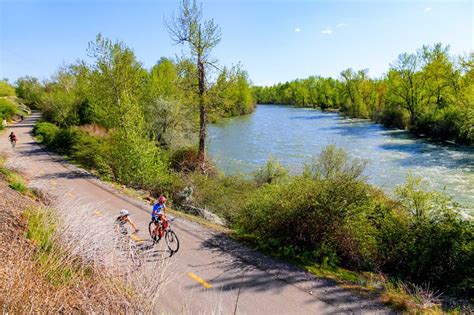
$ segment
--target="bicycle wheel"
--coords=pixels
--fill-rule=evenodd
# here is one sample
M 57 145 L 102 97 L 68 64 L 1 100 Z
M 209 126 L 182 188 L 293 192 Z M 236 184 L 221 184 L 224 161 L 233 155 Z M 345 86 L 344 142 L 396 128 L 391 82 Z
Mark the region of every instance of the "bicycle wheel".
M 128 248 L 127 231 L 125 227 L 118 225 L 117 226 L 114 230 L 114 242 L 116 249 L 121 250 L 119 251 L 124 251 L 128 250 Z
M 169 230 L 166 231 L 165 237 L 166 243 L 169 249 L 172 253 L 176 253 L 179 249 L 179 241 L 176 235 L 173 231 L 169 229 Z
M 154 234 L 155 225 L 153 221 L 150 221 L 149 226 L 149 232 L 151 239 L 155 242 L 159 241 L 159 237 L 158 236 Z
M 135 244 L 131 244 L 130 247 L 130 257 L 132 262 L 136 267 L 140 267 L 142 263 L 141 260 L 137 246 Z

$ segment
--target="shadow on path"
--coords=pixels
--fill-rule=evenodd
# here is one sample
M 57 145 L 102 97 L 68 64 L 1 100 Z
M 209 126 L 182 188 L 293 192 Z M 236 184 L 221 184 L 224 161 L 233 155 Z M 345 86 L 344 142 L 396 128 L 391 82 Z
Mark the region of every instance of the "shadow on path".
M 211 264 L 190 266 L 203 270 L 210 268 L 220 268 L 225 271 L 219 276 L 211 280 L 214 285 L 225 292 L 238 289 L 251 292 L 272 291 L 276 294 L 284 290 L 286 286 L 290 285 L 294 286 L 308 294 L 308 303 L 315 303 L 320 300 L 337 308 L 338 312 L 361 312 L 374 311 L 382 313 L 390 313 L 390 311 L 371 298 L 357 296 L 353 293 L 341 287 L 334 281 L 315 277 L 295 266 L 269 257 L 254 250 L 248 248 L 230 239 L 225 234 L 215 234 L 201 244 L 201 248 L 211 250 L 215 256 L 214 260 Z M 237 269 L 241 275 L 236 275 Z M 228 259 L 229 254 L 232 259 Z

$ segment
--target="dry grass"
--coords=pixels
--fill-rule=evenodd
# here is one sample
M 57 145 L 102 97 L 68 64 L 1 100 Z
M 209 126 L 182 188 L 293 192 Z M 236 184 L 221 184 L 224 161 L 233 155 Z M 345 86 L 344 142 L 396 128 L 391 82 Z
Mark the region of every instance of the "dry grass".
M 0 185 L 1 202 L 0 223 L 0 303 L 3 312 L 18 313 L 40 312 L 45 313 L 106 313 L 147 312 L 152 310 L 156 304 L 168 277 L 167 269 L 168 261 L 162 257 L 147 261 L 138 268 L 128 260 L 127 253 L 117 247 L 113 235 L 113 219 L 94 216 L 92 211 L 93 207 L 78 201 L 72 204 L 65 200 L 52 200 L 56 210 L 44 207 L 10 189 L 5 182 L 1 180 Z M 37 185 L 34 191 L 43 192 L 42 188 Z
M 56 212 L 54 217 L 61 223 L 57 225 L 55 236 L 63 249 L 73 257 L 80 257 L 83 265 L 93 269 L 98 268 L 106 271 L 107 276 L 118 289 L 124 291 L 137 303 L 128 307 L 132 310 L 151 310 L 157 303 L 165 285 L 169 280 L 167 253 L 155 251 L 144 246 L 137 245 L 136 251 L 142 264 L 138 268 L 130 259 L 130 248 L 122 248 L 117 245 L 116 235 L 114 231 L 114 219 L 106 216 L 97 216 L 94 209 L 101 208 L 101 205 L 88 203 L 80 200 L 63 199 L 55 202 L 56 208 L 60 211 Z
M 99 266 L 95 267 L 83 263 L 80 257 L 70 253 L 54 240 L 50 239 L 50 245 L 40 241 L 45 239 L 50 228 L 50 221 L 49 210 L 38 210 L 38 204 L 31 201 L 8 188 L 5 183 L 1 181 L 0 186 L 2 197 L 1 201 L 0 258 L 0 305 L 4 313 L 28 313 L 39 312 L 43 313 L 110 312 L 119 311 L 136 307 L 133 302 L 120 287 L 116 285 Z M 36 221 L 42 226 L 31 226 L 32 216 L 36 216 Z M 28 209 L 29 216 L 23 215 L 20 209 Z M 37 234 L 29 235 L 30 239 L 24 238 L 27 231 Z
M 404 282 L 403 281 L 391 282 L 387 281 L 385 285 L 385 289 L 381 297 L 382 301 L 398 310 L 410 313 L 418 313 L 441 314 L 443 313 L 441 303 L 441 293 L 437 291 L 432 290 L 428 285 L 422 286 Z
M 78 129 L 86 133 L 91 136 L 101 138 L 106 138 L 108 135 L 108 133 L 106 129 L 96 124 L 87 124 L 85 125 L 79 126 Z

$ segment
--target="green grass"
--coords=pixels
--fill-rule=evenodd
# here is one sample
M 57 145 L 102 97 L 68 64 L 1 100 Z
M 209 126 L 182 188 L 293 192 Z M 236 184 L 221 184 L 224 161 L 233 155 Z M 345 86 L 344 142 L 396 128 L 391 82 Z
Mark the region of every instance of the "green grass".
M 24 236 L 33 243 L 34 243 L 37 249 L 35 255 L 40 270 L 48 281 L 53 285 L 58 286 L 68 285 L 76 278 L 93 273 L 87 268 L 82 267 L 78 261 L 74 259 L 64 259 L 70 257 L 55 243 L 54 236 L 56 228 L 56 220 L 53 211 L 41 208 L 33 208 L 25 210 L 23 214 L 27 222 L 27 228 Z M 2 177 L 9 183 L 9 187 L 29 197 L 35 197 L 34 193 L 27 188 L 26 184 L 26 180 L 16 173 L 4 167 L 5 161 L 4 157 L 0 155 L 0 177 Z
M 93 274 L 93 272 L 90 268 L 82 266 L 80 262 L 66 253 L 57 243 L 54 236 L 56 231 L 57 223 L 56 218 L 52 210 L 41 208 L 29 208 L 23 214 L 27 221 L 27 228 L 25 234 L 26 238 L 35 244 L 37 250 L 35 254 L 35 258 L 39 266 L 39 269 L 48 281 L 48 282 L 57 287 L 65 286 L 73 283 L 77 279 L 82 279 Z
M 24 195 L 31 197 L 35 197 L 35 195 L 27 186 L 27 181 L 19 174 L 15 172 L 4 167 L 5 159 L 4 157 L 0 156 L 0 178 L 2 178 L 8 182 L 10 188 L 15 190 L 19 192 Z
M 9 186 L 10 188 L 15 190 L 23 194 L 25 194 L 28 190 L 28 189 L 24 183 L 20 182 L 12 182 Z
M 6 161 L 4 156 L 0 155 L 0 179 L 4 179 L 8 183 L 10 188 L 19 192 L 24 195 L 37 200 L 38 198 L 35 192 L 27 187 L 27 181 L 24 177 L 17 173 L 9 169 L 4 166 Z

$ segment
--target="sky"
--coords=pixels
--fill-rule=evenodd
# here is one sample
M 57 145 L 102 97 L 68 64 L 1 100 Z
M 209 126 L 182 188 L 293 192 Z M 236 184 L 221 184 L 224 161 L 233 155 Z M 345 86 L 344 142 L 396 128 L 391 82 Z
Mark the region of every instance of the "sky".
M 364 0 L 203 0 L 204 18 L 212 18 L 222 29 L 222 40 L 213 52 L 220 64 L 229 66 L 240 62 L 255 85 L 267 85 L 315 75 L 337 77 L 345 68 L 368 69 L 372 77 L 382 76 L 401 52 L 414 52 L 424 45 L 439 42 L 450 46 L 453 54 L 465 54 L 474 51 L 474 1 Z M 10 83 L 27 74 L 46 80 L 60 67 L 87 58 L 87 45 L 99 33 L 108 38 L 122 41 L 133 50 L 145 67 L 150 68 L 162 57 L 182 56 L 184 48 L 173 44 L 164 24 L 165 19 L 178 12 L 179 0 L 0 0 L 0 78 L 8 78 Z

